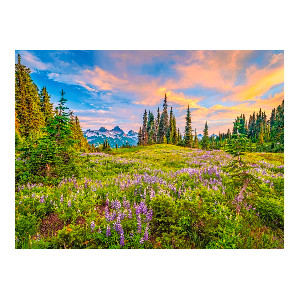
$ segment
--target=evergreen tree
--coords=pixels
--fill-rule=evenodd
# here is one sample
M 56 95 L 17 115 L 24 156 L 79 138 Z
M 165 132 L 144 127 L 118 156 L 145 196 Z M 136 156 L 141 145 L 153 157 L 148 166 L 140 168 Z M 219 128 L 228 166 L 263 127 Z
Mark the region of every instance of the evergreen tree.
M 158 106 L 157 112 L 157 116 L 155 120 L 155 124 L 154 137 L 154 142 L 157 143 L 159 142 L 159 131 L 160 117 L 160 113 L 159 108 Z
M 192 145 L 192 133 L 191 120 L 191 116 L 189 106 L 188 106 L 187 110 L 187 114 L 185 120 L 186 118 L 186 123 L 184 137 L 184 145 L 187 147 L 191 147 Z
M 197 133 L 196 129 L 195 128 L 195 133 L 193 145 L 194 148 L 198 148 L 199 144 Z
M 88 141 L 87 140 L 84 136 L 82 130 L 78 117 L 73 115 L 73 112 L 70 112 L 70 126 L 72 134 L 72 137 L 74 141 L 74 146 L 77 150 L 85 152 L 88 151 L 89 147 Z
M 148 140 L 148 144 L 151 145 L 154 141 L 155 124 L 154 116 L 152 112 L 149 111 L 148 115 L 147 128 Z
M 138 134 L 138 144 L 139 146 L 143 144 L 142 137 L 142 128 L 140 127 Z
M 21 57 L 18 53 L 18 62 L 15 66 L 15 100 L 16 120 L 19 125 L 18 130 L 21 136 L 27 137 L 31 134 L 39 134 L 45 125 L 45 120 L 43 114 L 41 110 L 41 105 L 37 87 L 32 80 L 30 76 L 30 69 L 21 64 Z
M 163 142 L 163 137 L 167 135 L 168 127 L 168 120 L 167 101 L 167 97 L 165 93 L 165 96 L 163 106 L 163 111 L 161 115 L 159 126 L 158 135 L 158 142 Z
M 172 141 L 174 145 L 177 145 L 178 139 L 178 133 L 176 127 L 176 119 L 174 115 L 173 114 L 172 129 L 172 133 L 173 131 L 172 137 Z
M 148 123 L 147 118 L 147 113 L 146 109 L 143 116 L 143 120 L 142 135 L 142 144 L 144 145 L 148 145 L 148 139 L 147 124 Z
M 54 112 L 53 105 L 50 101 L 50 96 L 47 91 L 46 88 L 47 87 L 43 87 L 41 91 L 39 97 L 40 95 L 41 110 L 44 115 L 45 121 L 47 126 L 50 123 L 54 116 Z
M 205 126 L 203 131 L 203 135 L 201 143 L 202 143 L 202 149 L 203 149 L 207 150 L 208 148 L 209 143 L 208 128 L 207 122 L 206 120 Z

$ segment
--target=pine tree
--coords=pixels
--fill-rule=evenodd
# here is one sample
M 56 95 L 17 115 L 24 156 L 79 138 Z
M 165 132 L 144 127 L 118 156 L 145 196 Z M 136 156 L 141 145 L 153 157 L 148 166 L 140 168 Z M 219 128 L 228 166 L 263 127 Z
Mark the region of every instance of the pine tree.
M 191 147 L 192 145 L 192 131 L 191 120 L 191 116 L 189 106 L 188 104 L 186 119 L 186 123 L 184 137 L 184 145 L 187 147 Z
M 27 137 L 31 134 L 39 134 L 45 125 L 45 120 L 43 114 L 41 110 L 41 105 L 38 93 L 37 87 L 32 80 L 30 76 L 30 69 L 21 64 L 21 57 L 18 53 L 18 62 L 15 66 L 15 102 L 16 118 L 19 125 L 18 130 L 21 136 Z
M 147 124 L 148 123 L 147 118 L 147 113 L 146 109 L 143 116 L 143 120 L 142 135 L 142 144 L 144 145 L 148 145 L 148 139 Z
M 53 105 L 50 101 L 50 96 L 47 91 L 46 88 L 47 87 L 43 87 L 39 95 L 40 96 L 41 110 L 44 115 L 46 125 L 50 123 L 54 116 L 54 112 Z
M 143 144 L 142 137 L 142 128 L 140 127 L 138 134 L 138 144 L 139 146 Z
M 203 149 L 207 150 L 208 148 L 209 142 L 208 127 L 207 122 L 206 120 L 205 126 L 203 132 L 202 145 L 202 149 Z
M 199 144 L 197 133 L 196 129 L 195 128 L 195 133 L 193 145 L 194 148 L 198 148 L 198 144 Z
M 148 144 L 151 145 L 154 141 L 155 124 L 153 123 L 155 122 L 153 113 L 149 111 L 148 114 L 147 128 L 148 140 Z
M 89 147 L 88 141 L 87 141 L 86 137 L 84 137 L 81 126 L 79 120 L 77 116 L 74 116 L 73 112 L 70 112 L 70 126 L 74 142 L 74 146 L 77 150 L 85 152 L 88 151 Z
M 155 120 L 155 124 L 154 137 L 154 142 L 157 143 L 159 142 L 159 131 L 160 117 L 160 113 L 159 108 L 158 106 L 157 112 L 157 116 Z
M 176 145 L 177 145 L 178 139 L 178 135 L 176 127 L 176 120 L 175 116 L 173 116 L 172 129 L 173 134 L 172 139 L 173 144 Z
M 167 101 L 167 97 L 165 93 L 165 96 L 163 106 L 163 111 L 161 115 L 159 126 L 158 135 L 158 142 L 162 143 L 163 141 L 163 137 L 167 135 L 168 127 L 168 120 Z
M 173 111 L 172 107 L 171 107 L 169 119 L 169 123 L 166 136 L 167 140 L 169 144 L 173 144 L 173 137 L 174 133 L 173 122 Z M 176 128 L 175 129 L 176 131 Z

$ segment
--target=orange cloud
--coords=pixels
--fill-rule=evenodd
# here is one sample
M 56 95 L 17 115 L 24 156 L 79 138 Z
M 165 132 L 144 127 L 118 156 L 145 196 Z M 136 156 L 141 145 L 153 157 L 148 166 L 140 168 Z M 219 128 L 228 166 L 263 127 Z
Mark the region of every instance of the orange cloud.
M 258 70 L 255 68 L 251 68 L 247 70 L 247 81 L 246 85 L 239 86 L 233 90 L 237 91 L 226 98 L 240 101 L 253 100 L 257 99 L 262 95 L 270 90 L 274 86 L 280 84 L 284 82 L 284 70 L 283 65 L 274 69 L 267 68 Z
M 186 64 L 177 64 L 174 69 L 179 73 L 181 77 L 179 81 L 170 81 L 169 83 L 171 88 L 188 88 L 198 86 L 206 88 L 215 89 L 221 91 L 227 91 L 232 89 L 236 80 L 238 72 L 243 69 L 244 63 L 253 51 L 236 51 L 193 51 L 189 59 Z
M 234 106 L 215 105 L 209 108 L 203 108 L 203 107 L 192 112 L 192 116 L 193 126 L 202 128 L 207 120 L 209 127 L 214 129 L 214 132 L 226 132 L 228 128 L 231 130 L 234 119 L 243 113 L 248 121 L 250 114 L 251 116 L 255 110 L 257 113 L 259 108 L 266 112 L 267 116 L 270 117 L 272 109 L 277 107 L 282 101 L 284 97 L 284 92 L 282 92 L 275 94 L 274 97 L 267 99 L 258 99 L 257 101 L 253 102 L 242 103 Z

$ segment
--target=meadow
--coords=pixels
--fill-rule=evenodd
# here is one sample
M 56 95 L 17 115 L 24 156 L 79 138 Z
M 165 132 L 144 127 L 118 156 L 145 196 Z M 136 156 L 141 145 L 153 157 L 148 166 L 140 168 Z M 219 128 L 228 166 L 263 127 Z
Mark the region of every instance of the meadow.
M 246 186 L 240 181 L 238 176 L 232 172 L 229 166 L 234 159 L 230 154 L 221 150 L 208 151 L 165 144 L 156 145 L 114 149 L 109 152 L 82 154 L 78 157 L 79 176 L 61 179 L 57 184 L 31 183 L 16 185 L 15 204 L 15 238 L 16 248 L 61 248 L 65 249 L 106 248 L 189 249 L 245 249 L 255 249 L 284 248 L 284 153 L 247 153 L 243 158 L 251 179 Z M 17 164 L 26 164 L 26 161 L 18 160 Z

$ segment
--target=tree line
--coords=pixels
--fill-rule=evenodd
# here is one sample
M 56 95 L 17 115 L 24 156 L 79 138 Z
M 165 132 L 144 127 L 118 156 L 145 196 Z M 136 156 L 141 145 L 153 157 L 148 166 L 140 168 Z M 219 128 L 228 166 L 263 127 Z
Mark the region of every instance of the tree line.
M 206 149 L 224 149 L 231 139 L 234 139 L 238 131 L 248 139 L 251 144 L 251 149 L 254 151 L 283 152 L 284 148 L 284 99 L 278 107 L 273 109 L 270 117 L 268 120 L 266 114 L 260 109 L 258 113 L 253 112 L 247 121 L 243 113 L 235 119 L 233 123 L 233 128 L 231 132 L 229 128 L 226 133 L 213 134 L 209 137 L 208 130 L 208 125 L 206 120 L 204 127 L 202 137 L 199 141 L 197 131 L 192 129 L 191 111 L 188 105 L 185 119 L 186 123 L 183 136 L 180 131 L 176 126 L 176 119 L 172 107 L 169 114 L 168 109 L 167 97 L 165 93 L 163 105 L 163 109 L 161 114 L 158 106 L 156 118 L 151 111 L 145 110 L 143 116 L 143 124 L 140 128 L 138 134 L 138 145 L 164 144 L 172 144 L 180 146 Z
M 73 175 L 76 171 L 75 161 L 76 155 L 80 152 L 87 152 L 92 149 L 87 140 L 83 135 L 79 120 L 66 106 L 65 92 L 61 91 L 61 97 L 56 108 L 50 100 L 51 98 L 45 86 L 40 91 L 37 86 L 33 81 L 30 75 L 31 70 L 21 63 L 21 55 L 18 55 L 18 60 L 15 66 L 15 144 L 17 157 L 16 176 L 16 181 L 38 181 L 42 177 L 57 178 L 62 176 Z

